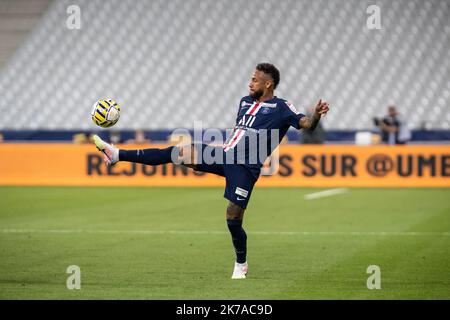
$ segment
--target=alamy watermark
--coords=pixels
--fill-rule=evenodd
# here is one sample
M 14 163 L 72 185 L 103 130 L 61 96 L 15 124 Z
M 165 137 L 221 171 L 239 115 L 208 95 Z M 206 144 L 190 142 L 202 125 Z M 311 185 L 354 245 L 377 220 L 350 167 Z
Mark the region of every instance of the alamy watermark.
M 369 16 L 367 18 L 366 23 L 366 27 L 370 30 L 380 30 L 382 29 L 381 22 L 381 8 L 377 5 L 371 5 L 367 7 L 366 12 Z
M 66 19 L 66 25 L 67 29 L 72 30 L 77 30 L 81 29 L 82 25 L 81 16 L 81 10 L 79 6 L 77 5 L 71 5 L 67 7 L 66 12 L 69 15 Z
M 66 285 L 67 289 L 72 290 L 77 289 L 81 289 L 81 271 L 79 266 L 75 265 L 71 265 L 67 268 L 66 273 L 70 274 L 66 281 Z
M 266 165 L 262 167 L 261 175 L 271 175 L 277 172 L 279 165 L 278 149 L 277 147 L 280 142 L 280 133 L 278 129 L 255 129 L 248 126 L 250 124 L 242 122 L 236 126 L 233 130 L 227 129 L 224 135 L 228 137 L 225 141 L 222 130 L 215 128 L 203 129 L 202 121 L 195 121 L 194 125 L 193 138 L 189 129 L 177 129 L 172 132 L 171 136 L 184 137 L 189 137 L 186 141 L 178 144 L 178 148 L 174 148 L 171 153 L 172 162 L 176 164 L 204 164 L 208 165 L 217 164 L 223 164 Z
M 379 266 L 375 265 L 371 265 L 367 268 L 366 272 L 371 275 L 368 277 L 367 282 L 367 288 L 371 290 L 376 289 L 381 289 L 381 271 Z

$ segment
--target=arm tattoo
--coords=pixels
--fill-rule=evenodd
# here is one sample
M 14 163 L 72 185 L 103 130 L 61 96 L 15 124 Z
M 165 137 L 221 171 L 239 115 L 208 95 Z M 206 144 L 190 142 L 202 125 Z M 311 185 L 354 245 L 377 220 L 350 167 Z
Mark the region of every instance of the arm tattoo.
M 309 130 L 312 131 L 314 131 L 318 124 L 320 120 L 321 116 L 319 115 L 313 114 L 313 116 L 311 118 L 311 122 Z
M 306 130 L 310 131 L 314 131 L 314 130 L 319 122 L 321 117 L 320 116 L 312 115 L 311 117 L 305 116 L 300 119 L 300 127 Z

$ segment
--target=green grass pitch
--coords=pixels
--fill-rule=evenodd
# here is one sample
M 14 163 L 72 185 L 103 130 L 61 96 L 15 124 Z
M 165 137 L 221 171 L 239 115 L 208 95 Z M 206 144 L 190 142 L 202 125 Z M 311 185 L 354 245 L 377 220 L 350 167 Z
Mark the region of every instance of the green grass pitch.
M 223 197 L 223 188 L 186 188 L 0 187 L 0 299 L 450 299 L 450 189 L 350 189 L 347 193 L 314 200 L 305 200 L 304 195 L 324 189 L 284 188 L 256 188 L 245 215 L 244 226 L 248 234 L 249 275 L 246 280 L 230 280 L 235 255 L 225 221 L 226 201 Z M 78 265 L 81 270 L 81 290 L 68 290 L 66 286 L 68 265 Z M 368 290 L 366 269 L 370 265 L 378 265 L 381 271 L 381 289 Z

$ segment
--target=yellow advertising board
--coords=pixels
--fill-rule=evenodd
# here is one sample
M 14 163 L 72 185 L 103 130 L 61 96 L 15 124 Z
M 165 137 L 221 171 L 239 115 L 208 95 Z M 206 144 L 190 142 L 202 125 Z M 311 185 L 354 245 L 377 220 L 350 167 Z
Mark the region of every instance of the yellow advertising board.
M 315 187 L 450 187 L 450 146 L 362 146 L 340 145 L 282 145 L 279 150 L 277 171 L 273 175 L 260 177 L 256 186 Z M 195 172 L 190 169 L 172 164 L 153 166 L 123 162 L 108 168 L 102 163 L 102 154 L 92 145 L 52 144 L 7 144 L 0 144 L 0 185 L 17 185 L 92 186 L 224 186 L 224 178 L 210 174 Z M 161 145 L 134 146 L 126 145 L 126 149 L 139 149 L 153 147 L 165 147 Z

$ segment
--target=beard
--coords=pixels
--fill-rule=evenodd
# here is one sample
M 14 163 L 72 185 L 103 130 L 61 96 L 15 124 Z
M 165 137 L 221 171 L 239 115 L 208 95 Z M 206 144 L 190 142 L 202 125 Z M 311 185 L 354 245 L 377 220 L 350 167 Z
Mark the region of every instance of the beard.
M 250 93 L 250 97 L 251 97 L 256 100 L 258 100 L 263 94 L 264 93 L 263 90 L 259 89 L 261 90 L 255 91 L 252 93 Z

